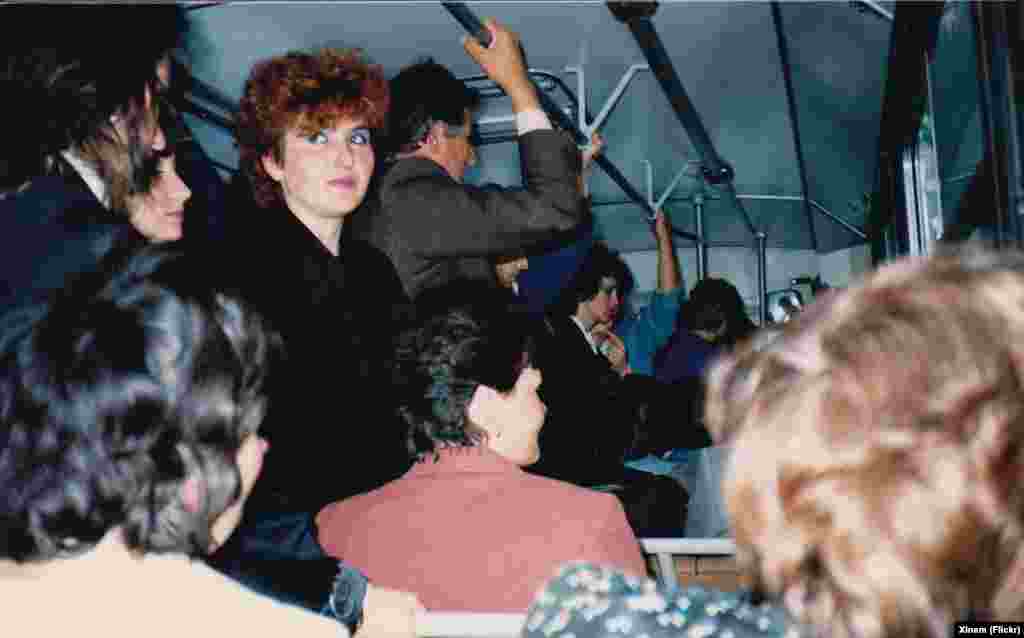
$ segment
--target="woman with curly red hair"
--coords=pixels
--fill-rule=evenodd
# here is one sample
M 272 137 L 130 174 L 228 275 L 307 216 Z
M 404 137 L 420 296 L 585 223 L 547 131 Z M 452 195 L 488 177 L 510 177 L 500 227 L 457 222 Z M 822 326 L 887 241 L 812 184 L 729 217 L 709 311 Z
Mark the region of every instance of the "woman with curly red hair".
M 267 317 L 283 338 L 287 357 L 269 383 L 269 407 L 263 430 L 271 445 L 260 481 L 236 535 L 214 558 L 214 565 L 261 591 L 317 609 L 337 567 L 316 544 L 311 517 L 325 504 L 373 488 L 399 476 L 409 465 L 397 420 L 382 402 L 356 400 L 386 393 L 391 380 L 392 340 L 404 315 L 402 289 L 389 260 L 379 251 L 342 233 L 347 217 L 363 202 L 375 167 L 374 131 L 382 127 L 389 103 L 388 85 L 380 68 L 368 63 L 360 51 L 326 49 L 314 52 L 291 52 L 256 63 L 248 77 L 236 120 L 241 169 L 251 195 L 251 207 L 239 207 L 228 221 L 229 255 L 217 254 L 218 267 L 226 266 L 248 302 Z M 372 464 L 347 463 L 341 456 L 346 451 L 374 460 Z

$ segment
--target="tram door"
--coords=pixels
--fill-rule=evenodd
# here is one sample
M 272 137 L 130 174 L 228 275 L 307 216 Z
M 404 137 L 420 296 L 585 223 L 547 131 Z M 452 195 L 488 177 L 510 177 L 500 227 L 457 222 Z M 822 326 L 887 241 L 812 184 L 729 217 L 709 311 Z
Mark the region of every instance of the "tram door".
M 1023 245 L 1024 185 L 1021 167 L 1022 127 L 1021 46 L 1020 8 L 1018 4 L 952 1 L 935 4 L 930 22 L 915 31 L 898 29 L 895 37 L 918 38 L 922 29 L 929 31 L 924 49 L 904 48 L 904 59 L 890 59 L 890 73 L 900 73 L 916 65 L 917 90 L 892 108 L 912 110 L 915 129 L 901 132 L 902 142 L 888 146 L 893 155 L 890 196 L 879 203 L 891 206 L 894 215 L 881 233 L 885 259 L 905 254 L 922 255 L 932 252 L 939 243 L 978 240 L 1002 246 Z M 911 17 L 897 11 L 896 18 L 921 20 L 921 14 Z M 906 60 L 916 55 L 922 60 Z

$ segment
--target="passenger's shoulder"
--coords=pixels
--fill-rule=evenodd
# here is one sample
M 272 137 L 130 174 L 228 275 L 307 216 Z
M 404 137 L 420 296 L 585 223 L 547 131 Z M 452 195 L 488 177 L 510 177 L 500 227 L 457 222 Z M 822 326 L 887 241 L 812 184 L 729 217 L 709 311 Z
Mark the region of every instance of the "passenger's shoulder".
M 573 509 L 582 510 L 606 509 L 618 505 L 618 499 L 613 495 L 582 487 L 563 481 L 547 477 L 524 473 L 524 482 L 535 490 L 547 492 L 547 497 L 558 499 L 564 499 L 567 506 Z
M 566 132 L 551 128 L 553 129 L 536 129 L 519 136 L 518 141 L 529 144 L 548 144 L 558 146 L 575 146 L 574 142 Z

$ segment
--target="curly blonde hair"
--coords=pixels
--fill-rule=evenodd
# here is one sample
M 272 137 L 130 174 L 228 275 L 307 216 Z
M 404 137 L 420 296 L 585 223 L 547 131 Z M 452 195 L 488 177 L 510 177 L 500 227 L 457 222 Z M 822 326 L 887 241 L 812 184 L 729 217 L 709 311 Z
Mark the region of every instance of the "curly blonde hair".
M 760 334 L 717 363 L 711 374 L 706 420 L 717 441 L 733 447 L 724 487 L 742 565 L 766 592 L 779 597 L 793 616 L 836 637 L 935 636 L 947 633 L 950 622 L 972 618 L 1021 621 L 1022 609 L 1011 574 L 1023 536 L 1024 494 L 1017 487 L 1024 469 L 1024 255 L 971 249 L 888 265 L 856 286 L 810 308 L 776 335 Z
M 246 83 L 236 121 L 236 134 L 240 156 L 240 168 L 250 182 L 256 204 L 265 207 L 283 204 L 282 188 L 267 173 L 261 160 L 269 152 L 277 162 L 283 161 L 283 137 L 292 127 L 308 133 L 336 125 L 339 120 L 346 118 L 362 118 L 371 129 L 382 129 L 389 106 L 389 89 L 380 67 L 368 63 L 360 50 L 341 50 L 328 48 L 313 53 L 293 52 L 258 62 L 253 68 Z

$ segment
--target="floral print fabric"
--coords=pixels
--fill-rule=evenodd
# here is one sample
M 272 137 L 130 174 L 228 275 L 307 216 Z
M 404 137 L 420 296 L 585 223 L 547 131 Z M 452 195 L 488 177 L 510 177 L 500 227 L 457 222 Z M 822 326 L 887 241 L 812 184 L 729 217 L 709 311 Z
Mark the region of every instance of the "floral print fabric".
M 673 591 L 665 590 L 652 580 L 632 577 L 616 570 L 585 563 L 573 563 L 563 567 L 558 574 L 537 596 L 527 615 L 523 638 L 683 638 L 800 638 L 798 627 L 781 608 L 766 604 L 751 604 L 747 592 L 724 592 L 692 586 Z

